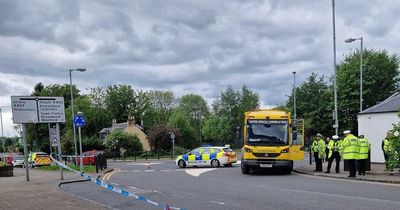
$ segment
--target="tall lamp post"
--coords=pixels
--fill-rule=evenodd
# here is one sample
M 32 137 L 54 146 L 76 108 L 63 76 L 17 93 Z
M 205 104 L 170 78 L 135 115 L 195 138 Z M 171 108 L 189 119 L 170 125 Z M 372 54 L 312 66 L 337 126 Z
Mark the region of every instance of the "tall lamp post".
M 3 109 L 1 108 L 9 107 L 11 106 L 0 106 L 0 115 L 1 131 L 1 136 L 2 144 L 3 152 L 5 152 L 5 141 L 4 137 L 3 124 L 3 120 L 2 115 Z
M 2 113 L 2 109 L 0 106 L 0 114 L 1 128 L 1 136 L 2 144 L 3 152 L 5 152 L 5 144 L 3 130 L 3 126 Z
M 294 111 L 293 109 L 294 115 L 293 114 L 295 120 L 297 118 L 296 111 L 296 73 L 294 70 L 293 75 L 294 79 L 293 88 L 293 107 Z
M 338 114 L 337 95 L 337 78 L 336 59 L 336 40 L 335 21 L 335 0 L 332 0 L 332 11 L 333 29 L 333 58 L 334 76 L 334 81 L 333 79 L 334 85 L 334 115 L 335 123 L 333 127 L 335 128 L 335 134 L 338 135 L 339 122 L 338 121 Z
M 345 40 L 345 43 L 349 43 L 353 42 L 357 40 L 360 40 L 360 112 L 362 112 L 363 108 L 362 104 L 363 102 L 363 37 L 359 37 L 361 38 L 350 38 Z
M 72 72 L 75 71 L 83 72 L 87 70 L 84 68 L 77 68 L 75 69 L 69 69 L 70 86 L 71 102 L 71 107 L 72 115 L 71 120 L 72 118 L 73 133 L 74 141 L 75 159 L 75 164 L 77 164 L 77 155 L 78 157 L 77 148 L 76 130 L 76 128 L 75 130 L 74 117 L 75 113 L 74 112 L 74 100 L 73 96 L 72 79 Z

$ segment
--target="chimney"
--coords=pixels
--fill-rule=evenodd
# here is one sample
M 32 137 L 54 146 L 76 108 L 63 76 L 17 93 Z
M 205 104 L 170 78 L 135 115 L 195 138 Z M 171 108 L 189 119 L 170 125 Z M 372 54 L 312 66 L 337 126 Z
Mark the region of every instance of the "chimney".
M 112 125 L 118 124 L 117 123 L 116 119 L 112 119 Z
M 128 116 L 128 126 L 131 126 L 135 124 L 136 122 L 135 121 L 135 117 L 134 116 L 130 116 L 129 118 Z

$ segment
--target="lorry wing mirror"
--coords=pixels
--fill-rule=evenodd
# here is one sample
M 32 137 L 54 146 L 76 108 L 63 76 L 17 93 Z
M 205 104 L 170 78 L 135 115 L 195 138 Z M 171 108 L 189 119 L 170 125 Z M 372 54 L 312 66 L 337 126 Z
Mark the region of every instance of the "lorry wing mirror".
M 297 131 L 293 131 L 292 134 L 292 139 L 293 141 L 297 141 Z
M 236 128 L 236 138 L 239 139 L 240 139 L 241 135 L 241 128 L 242 127 L 238 126 Z

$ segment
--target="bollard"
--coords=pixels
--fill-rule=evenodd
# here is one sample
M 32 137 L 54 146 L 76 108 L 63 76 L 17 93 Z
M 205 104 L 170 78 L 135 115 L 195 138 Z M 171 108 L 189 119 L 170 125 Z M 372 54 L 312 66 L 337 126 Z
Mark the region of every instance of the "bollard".
M 98 173 L 98 170 L 99 166 L 98 168 L 99 164 L 99 160 L 98 156 L 95 156 L 94 159 L 95 159 L 95 163 L 96 173 Z
M 146 160 L 148 160 L 147 151 L 145 152 Z

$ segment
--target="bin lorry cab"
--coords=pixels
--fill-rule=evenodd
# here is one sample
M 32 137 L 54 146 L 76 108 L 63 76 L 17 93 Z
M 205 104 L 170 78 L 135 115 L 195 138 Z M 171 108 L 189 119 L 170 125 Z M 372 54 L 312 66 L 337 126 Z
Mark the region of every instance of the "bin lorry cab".
M 285 173 L 290 174 L 293 169 L 293 160 L 304 160 L 304 129 L 302 120 L 293 120 L 289 112 L 277 110 L 258 110 L 245 113 L 243 129 L 242 128 L 243 133 L 244 145 L 242 149 L 241 170 L 243 174 L 249 174 L 254 169 L 264 169 L 268 168 L 273 169 L 281 169 Z

